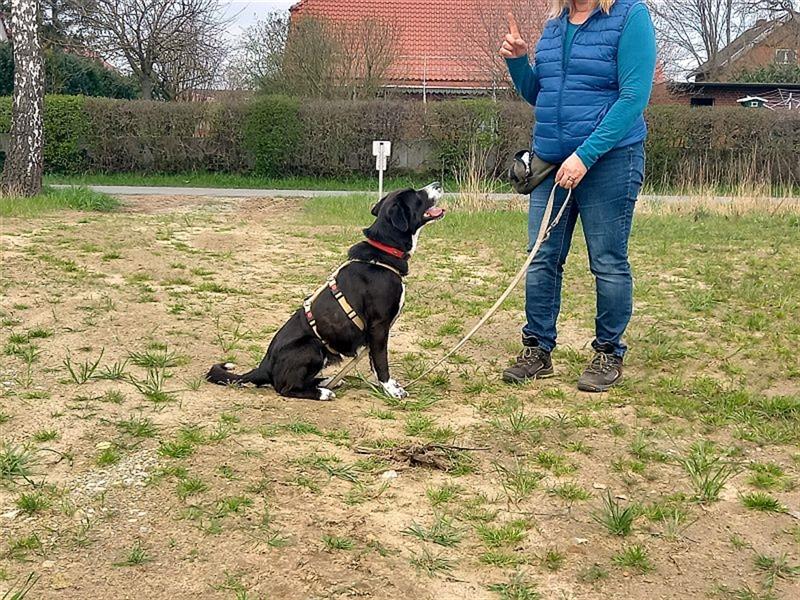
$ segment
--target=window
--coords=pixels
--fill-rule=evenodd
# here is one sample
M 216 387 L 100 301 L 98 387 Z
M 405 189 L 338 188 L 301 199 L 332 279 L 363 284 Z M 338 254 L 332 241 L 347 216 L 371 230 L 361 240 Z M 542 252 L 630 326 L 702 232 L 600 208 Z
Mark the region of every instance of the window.
M 692 97 L 689 104 L 693 107 L 702 106 L 714 106 L 714 98 L 706 97 Z
M 791 49 L 776 49 L 775 60 L 776 64 L 785 65 L 794 64 L 796 61 L 796 54 L 795 50 Z

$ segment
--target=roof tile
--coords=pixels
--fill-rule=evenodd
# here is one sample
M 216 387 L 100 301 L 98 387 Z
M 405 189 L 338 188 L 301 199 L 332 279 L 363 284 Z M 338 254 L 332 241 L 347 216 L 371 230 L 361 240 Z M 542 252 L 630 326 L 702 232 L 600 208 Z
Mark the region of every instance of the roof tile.
M 341 23 L 356 23 L 370 19 L 391 23 L 397 37 L 396 59 L 389 76 L 393 84 L 419 86 L 424 84 L 441 87 L 488 87 L 493 85 L 491 61 L 507 28 L 505 15 L 510 9 L 515 11 L 518 20 L 529 42 L 535 41 L 546 17 L 548 0 L 302 0 L 292 7 L 292 19 L 307 15 L 326 19 Z

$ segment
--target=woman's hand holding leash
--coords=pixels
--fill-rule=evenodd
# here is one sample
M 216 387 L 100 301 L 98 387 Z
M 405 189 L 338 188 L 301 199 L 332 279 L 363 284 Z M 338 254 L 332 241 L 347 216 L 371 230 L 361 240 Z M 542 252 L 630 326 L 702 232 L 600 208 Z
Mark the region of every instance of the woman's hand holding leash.
M 561 166 L 556 175 L 555 179 L 555 183 L 561 187 L 567 189 L 574 189 L 581 181 L 587 173 L 587 169 L 577 154 L 573 153 Z
M 521 36 L 519 27 L 513 14 L 508 12 L 509 29 L 509 33 L 506 35 L 501 48 L 499 52 L 502 57 L 508 59 L 520 58 L 524 56 L 528 53 L 528 45 Z

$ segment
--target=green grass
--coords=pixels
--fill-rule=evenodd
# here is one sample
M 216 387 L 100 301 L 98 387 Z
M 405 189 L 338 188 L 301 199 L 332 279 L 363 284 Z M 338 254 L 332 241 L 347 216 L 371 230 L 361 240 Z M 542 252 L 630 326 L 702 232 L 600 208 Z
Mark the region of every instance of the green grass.
M 627 546 L 620 552 L 613 557 L 613 562 L 619 566 L 629 568 L 635 569 L 641 573 L 646 573 L 652 570 L 653 566 L 649 558 L 647 550 L 645 547 L 639 544 Z
M 765 492 L 758 491 L 742 494 L 740 499 L 744 507 L 755 511 L 764 512 L 784 512 L 785 508 L 781 504 L 779 500 Z
M 195 172 L 180 174 L 139 174 L 121 173 L 117 174 L 49 175 L 44 178 L 47 184 L 131 186 L 202 187 L 214 188 L 291 189 L 362 191 L 378 190 L 377 172 L 374 177 L 357 176 L 332 178 L 319 178 L 300 176 L 269 178 L 246 175 L 205 172 Z M 422 175 L 404 177 L 389 176 L 385 181 L 385 189 L 408 187 L 419 188 L 432 182 L 436 177 Z
M 592 518 L 607 529 L 610 534 L 617 536 L 626 536 L 630 534 L 634 521 L 640 512 L 637 506 L 633 504 L 623 507 L 620 501 L 614 498 L 609 491 L 603 499 L 603 504 L 601 508 L 592 513 Z
M 40 492 L 36 492 L 32 493 L 22 493 L 16 502 L 16 506 L 25 513 L 30 515 L 41 512 L 47 509 L 51 505 L 49 498 Z
M 359 176 L 335 177 L 324 177 L 293 176 L 269 178 L 249 175 L 218 173 L 198 171 L 196 172 L 169 174 L 144 174 L 126 173 L 108 174 L 100 173 L 77 175 L 49 174 L 44 177 L 47 185 L 64 184 L 83 186 L 90 185 L 187 187 L 277 189 L 294 189 L 360 191 L 377 190 L 377 175 L 370 177 Z M 652 194 L 677 195 L 707 194 L 734 195 L 740 190 L 731 187 L 719 186 L 714 190 L 704 189 L 687 189 L 683 187 L 657 185 L 647 182 L 643 193 Z M 441 177 L 431 174 L 412 174 L 405 176 L 388 176 L 385 180 L 385 189 L 392 189 L 404 187 L 421 187 Z M 772 193 L 779 195 L 794 192 L 795 196 L 800 195 L 800 188 L 788 189 L 784 186 L 776 186 Z M 498 192 L 509 192 L 511 187 L 502 179 L 495 184 Z M 445 188 L 451 190 L 457 189 L 454 181 L 445 181 Z
M 441 574 L 448 574 L 453 570 L 454 564 L 452 560 L 441 554 L 435 554 L 427 548 L 423 548 L 420 554 L 414 554 L 409 562 L 420 571 L 431 577 Z
M 454 524 L 451 518 L 444 516 L 438 516 L 429 529 L 415 522 L 410 526 L 402 530 L 401 533 L 414 537 L 424 541 L 429 541 L 442 546 L 449 547 L 456 546 L 461 540 L 464 534 Z
M 45 188 L 40 195 L 30 198 L 22 198 L 0 197 L 0 217 L 29 217 L 44 213 L 61 210 L 73 210 L 89 212 L 107 212 L 116 209 L 119 204 L 118 200 L 108 195 L 80 187 L 65 189 Z
M 497 593 L 501 600 L 539 600 L 543 596 L 538 592 L 536 584 L 532 581 L 522 572 L 518 571 L 512 575 L 507 582 L 490 584 L 487 588 L 490 591 Z
M 322 538 L 323 543 L 327 551 L 340 550 L 352 550 L 355 546 L 355 542 L 348 538 L 328 535 L 324 535 Z
M 35 452 L 29 448 L 24 446 L 18 446 L 4 445 L 0 447 L 0 480 L 14 481 L 21 480 L 29 480 L 33 475 L 33 469 L 38 462 Z

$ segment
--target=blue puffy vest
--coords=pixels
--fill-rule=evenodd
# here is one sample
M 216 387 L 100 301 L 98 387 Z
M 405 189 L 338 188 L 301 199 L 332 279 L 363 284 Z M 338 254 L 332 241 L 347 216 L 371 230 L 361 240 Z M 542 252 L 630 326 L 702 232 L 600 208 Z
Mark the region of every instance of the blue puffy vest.
M 540 88 L 535 108 L 534 149 L 536 154 L 546 162 L 559 163 L 568 157 L 590 136 L 619 96 L 619 85 L 617 75 L 617 54 L 620 36 L 630 9 L 642 0 L 616 0 L 608 15 L 597 8 L 589 18 L 574 34 L 570 55 L 564 59 L 563 46 L 568 17 L 567 12 L 547 22 L 536 49 L 535 60 L 537 76 Z M 644 117 L 640 117 L 616 147 L 622 147 L 645 140 L 647 133 Z

